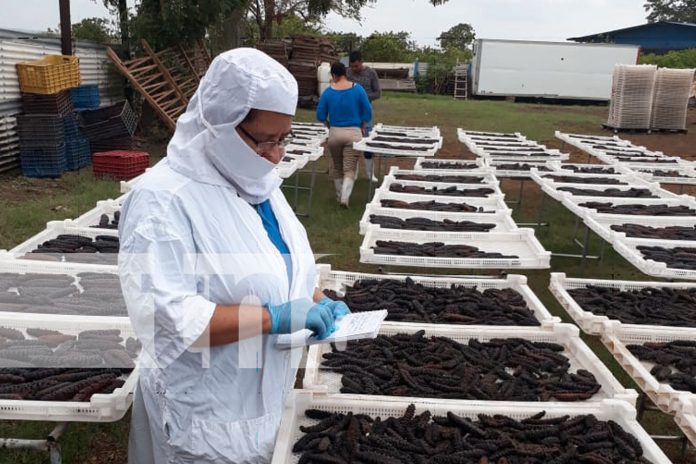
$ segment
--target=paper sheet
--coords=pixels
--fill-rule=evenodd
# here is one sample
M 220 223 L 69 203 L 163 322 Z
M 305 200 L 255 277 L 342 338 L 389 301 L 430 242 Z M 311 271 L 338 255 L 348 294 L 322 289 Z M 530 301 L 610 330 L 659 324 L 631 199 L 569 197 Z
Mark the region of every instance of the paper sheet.
M 312 345 L 316 344 L 337 342 L 367 338 L 372 338 L 376 337 L 383 322 L 387 315 L 387 310 L 377 310 L 364 312 L 352 313 L 336 320 L 336 331 L 325 339 L 320 340 L 315 337 L 310 330 L 306 329 L 285 335 L 279 335 L 275 345 L 280 348 L 286 348 Z

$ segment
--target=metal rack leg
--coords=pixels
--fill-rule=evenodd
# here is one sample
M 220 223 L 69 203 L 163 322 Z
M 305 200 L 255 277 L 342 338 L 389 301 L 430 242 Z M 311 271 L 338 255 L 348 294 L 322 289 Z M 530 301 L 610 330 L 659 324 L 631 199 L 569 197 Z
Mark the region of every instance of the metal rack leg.
M 48 452 L 51 464 L 61 464 L 62 462 L 60 445 L 58 441 L 67 428 L 68 422 L 58 423 L 45 440 L 24 439 L 4 438 L 0 439 L 0 448 L 15 449 L 23 449 Z

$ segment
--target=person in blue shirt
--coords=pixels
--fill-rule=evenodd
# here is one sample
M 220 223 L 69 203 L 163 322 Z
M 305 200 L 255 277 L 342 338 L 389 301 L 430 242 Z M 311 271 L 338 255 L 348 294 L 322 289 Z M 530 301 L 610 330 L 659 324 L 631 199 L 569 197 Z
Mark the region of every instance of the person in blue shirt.
M 334 169 L 334 181 L 337 199 L 342 206 L 347 208 L 354 185 L 359 157 L 359 152 L 353 148 L 353 143 L 361 140 L 369 123 L 372 119 L 372 110 L 367 93 L 363 87 L 348 80 L 345 64 L 338 62 L 331 66 L 332 83 L 321 96 L 317 110 L 317 119 L 326 124 L 329 129 L 328 146 L 333 159 Z

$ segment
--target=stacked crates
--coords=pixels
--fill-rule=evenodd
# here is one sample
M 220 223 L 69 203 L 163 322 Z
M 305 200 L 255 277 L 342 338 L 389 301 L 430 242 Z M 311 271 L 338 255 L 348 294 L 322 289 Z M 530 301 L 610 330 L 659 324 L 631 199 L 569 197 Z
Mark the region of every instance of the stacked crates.
M 90 161 L 89 143 L 80 132 L 78 123 L 70 96 L 69 89 L 80 84 L 79 61 L 76 57 L 60 56 L 48 56 L 38 61 L 17 64 L 17 70 L 22 96 L 24 114 L 17 117 L 21 164 L 24 175 L 28 177 L 60 177 L 65 170 L 74 170 L 88 165 Z
M 614 70 L 609 115 L 607 126 L 616 129 L 648 129 L 650 126 L 657 67 L 652 65 L 617 65 Z
M 117 180 L 127 181 L 144 173 L 149 166 L 149 154 L 144 152 L 117 150 L 102 152 L 93 154 L 93 172 L 96 177 L 108 177 Z
M 124 100 L 113 105 L 91 110 L 84 110 L 79 113 L 81 129 L 89 141 L 92 153 L 116 150 L 131 150 L 133 146 L 133 134 L 137 126 L 138 118 L 128 102 Z

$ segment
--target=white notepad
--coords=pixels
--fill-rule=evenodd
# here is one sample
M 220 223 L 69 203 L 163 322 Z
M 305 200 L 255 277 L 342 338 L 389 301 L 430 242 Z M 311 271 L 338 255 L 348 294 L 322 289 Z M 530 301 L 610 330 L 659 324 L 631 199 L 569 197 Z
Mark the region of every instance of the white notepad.
M 351 313 L 336 320 L 336 331 L 325 339 L 321 340 L 314 336 L 312 331 L 305 329 L 289 334 L 279 335 L 276 342 L 277 348 L 286 348 L 306 346 L 325 343 L 340 342 L 376 337 L 387 314 L 387 310 L 376 310 L 363 312 Z

